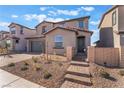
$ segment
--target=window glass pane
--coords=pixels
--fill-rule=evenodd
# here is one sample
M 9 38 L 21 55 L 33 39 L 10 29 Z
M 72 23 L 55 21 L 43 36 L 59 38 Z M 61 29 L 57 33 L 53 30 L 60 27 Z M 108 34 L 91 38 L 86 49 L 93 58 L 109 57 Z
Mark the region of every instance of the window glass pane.
M 59 48 L 62 47 L 62 42 L 55 42 L 55 47 Z
M 57 35 L 57 37 L 56 35 L 54 39 L 55 45 L 55 47 L 59 48 L 63 47 L 63 37 L 61 35 Z
M 23 27 L 21 27 L 20 34 L 23 34 Z
M 63 42 L 63 37 L 61 35 L 57 35 L 56 37 L 55 35 L 55 41 L 53 42 Z
M 116 23 L 116 12 L 113 12 L 112 17 L 112 25 L 115 25 Z
M 83 21 L 79 21 L 79 27 L 82 28 L 83 28 L 84 24 Z
M 15 34 L 16 28 L 12 27 L 14 28 L 10 28 L 11 34 Z

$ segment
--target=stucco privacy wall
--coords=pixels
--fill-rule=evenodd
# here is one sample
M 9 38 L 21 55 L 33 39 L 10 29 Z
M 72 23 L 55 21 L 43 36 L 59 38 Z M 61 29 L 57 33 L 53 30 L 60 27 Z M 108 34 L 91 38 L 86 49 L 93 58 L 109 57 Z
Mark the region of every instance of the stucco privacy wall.
M 124 46 L 119 48 L 120 58 L 120 67 L 124 67 Z
M 88 47 L 88 61 L 91 62 L 92 62 L 102 65 L 111 66 L 109 67 L 119 66 L 119 48 L 102 48 Z
M 74 48 L 76 48 L 76 36 L 75 32 L 70 31 L 62 29 L 56 29 L 53 31 L 48 33 L 48 35 L 47 33 L 45 38 L 46 40 L 46 52 L 50 53 L 48 54 L 54 54 L 52 53 L 58 54 L 62 54 L 60 55 L 66 54 L 66 49 L 69 45 L 70 46 Z M 63 37 L 63 48 L 61 49 L 57 49 L 53 47 L 55 47 L 54 43 L 55 45 L 54 40 L 54 39 L 56 35 L 62 35 Z

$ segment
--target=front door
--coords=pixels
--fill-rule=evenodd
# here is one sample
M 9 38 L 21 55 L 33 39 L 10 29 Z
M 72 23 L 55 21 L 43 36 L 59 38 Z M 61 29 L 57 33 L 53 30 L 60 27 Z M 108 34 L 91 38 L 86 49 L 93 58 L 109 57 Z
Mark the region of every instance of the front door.
M 78 53 L 83 53 L 85 48 L 85 37 L 78 37 L 77 40 L 77 49 Z

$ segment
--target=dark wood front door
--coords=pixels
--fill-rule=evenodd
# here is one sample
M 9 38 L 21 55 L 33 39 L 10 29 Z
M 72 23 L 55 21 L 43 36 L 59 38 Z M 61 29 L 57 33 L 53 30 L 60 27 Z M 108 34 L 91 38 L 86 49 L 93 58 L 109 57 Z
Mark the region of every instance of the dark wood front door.
M 83 53 L 84 52 L 85 44 L 85 37 L 78 37 L 77 40 L 77 45 L 78 53 Z

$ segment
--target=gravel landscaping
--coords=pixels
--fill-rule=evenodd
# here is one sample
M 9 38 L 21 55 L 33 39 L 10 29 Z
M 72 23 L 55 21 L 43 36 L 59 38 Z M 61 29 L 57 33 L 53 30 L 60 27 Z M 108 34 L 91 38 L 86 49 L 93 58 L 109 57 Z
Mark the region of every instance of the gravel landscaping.
M 39 57 L 32 57 L 32 59 L 27 60 L 20 62 L 16 63 L 12 63 L 8 65 L 1 67 L 1 69 L 2 69 L 16 75 L 26 79 L 30 81 L 34 82 L 40 85 L 45 87 L 52 88 L 60 87 L 61 85 L 64 81 L 64 76 L 66 73 L 66 71 L 69 66 L 69 62 L 51 61 L 46 61 L 41 59 L 43 58 Z
M 90 63 L 90 71 L 92 76 L 91 80 L 93 84 L 92 87 L 97 88 L 123 88 L 124 86 L 124 69 L 116 68 L 111 68 L 105 67 L 92 63 Z

